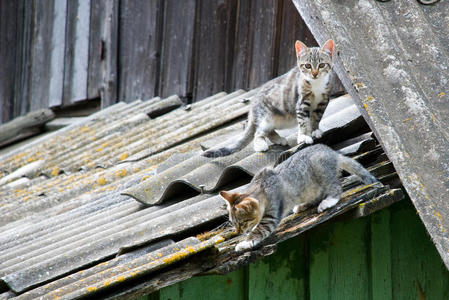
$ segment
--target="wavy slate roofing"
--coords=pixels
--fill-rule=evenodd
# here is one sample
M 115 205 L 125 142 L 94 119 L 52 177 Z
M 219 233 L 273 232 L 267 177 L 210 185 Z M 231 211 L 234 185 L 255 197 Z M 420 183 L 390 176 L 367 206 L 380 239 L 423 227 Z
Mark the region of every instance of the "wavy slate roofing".
M 220 187 L 243 189 L 255 172 L 268 165 L 281 161 L 298 149 L 273 147 L 268 153 L 254 153 L 250 147 L 232 156 L 212 160 L 199 156 L 202 147 L 207 147 L 241 131 L 248 104 L 257 89 L 247 92 L 240 90 L 230 94 L 220 93 L 188 106 L 182 106 L 178 96 L 116 104 L 81 121 L 17 148 L 1 156 L 0 202 L 0 299 L 64 298 L 73 299 L 89 296 L 94 298 L 99 295 L 112 298 L 137 295 L 150 292 L 200 273 L 230 271 L 256 258 L 273 252 L 273 247 L 268 245 L 247 254 L 234 253 L 233 248 L 237 238 L 225 222 L 227 215 L 223 201 L 215 194 Z M 354 156 L 385 183 L 392 183 L 397 178 L 395 171 L 350 98 L 345 96 L 332 100 L 320 126 L 326 132 L 322 140 L 346 154 Z M 403 198 L 401 191 L 382 186 L 363 186 L 353 177 L 344 177 L 345 194 L 339 206 L 321 214 L 311 211 L 288 217 L 267 244 L 273 244 L 294 236 L 336 215 L 351 210 L 354 215 L 363 216 Z
M 447 268 L 449 268 L 449 205 L 447 199 L 449 188 L 449 87 L 449 1 L 417 1 L 413 0 L 395 1 L 350 0 L 344 1 L 323 0 L 311 1 L 293 0 L 299 12 L 319 43 L 333 37 L 339 52 L 335 67 L 336 72 L 347 90 L 361 110 L 396 168 L 399 176 Z

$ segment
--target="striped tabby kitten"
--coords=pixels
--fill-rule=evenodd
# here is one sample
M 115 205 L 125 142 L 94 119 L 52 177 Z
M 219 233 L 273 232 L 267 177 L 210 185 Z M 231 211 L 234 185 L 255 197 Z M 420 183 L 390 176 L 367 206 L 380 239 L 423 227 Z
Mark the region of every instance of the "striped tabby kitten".
M 256 174 L 245 193 L 234 193 L 221 191 L 220 195 L 226 200 L 230 219 L 239 234 L 249 232 L 245 240 L 236 245 L 236 251 L 246 250 L 259 244 L 275 230 L 282 218 L 292 211 L 296 213 L 318 203 L 318 209 L 319 213 L 337 204 L 341 197 L 342 187 L 339 179 L 340 169 L 345 170 L 360 177 L 365 184 L 376 183 L 377 179 L 373 176 L 360 164 L 351 158 L 342 155 L 322 144 L 318 144 L 306 148 L 298 152 L 274 168 L 268 167 Z
M 229 145 L 219 148 L 212 148 L 202 154 L 207 157 L 217 157 L 229 155 L 242 149 L 254 139 L 254 151 L 267 151 L 270 143 L 287 145 L 286 139 L 278 135 L 275 130 L 294 127 L 299 124 L 297 143 L 313 143 L 312 137 L 321 138 L 322 132 L 317 128 L 329 100 L 329 94 L 330 89 L 329 78 L 333 64 L 334 44 L 332 40 L 328 40 L 321 48 L 316 47 L 310 48 L 298 40 L 295 45 L 297 58 L 297 66 L 284 75 L 265 84 L 251 102 L 248 118 L 248 124 L 242 136 L 234 141 L 229 141 Z

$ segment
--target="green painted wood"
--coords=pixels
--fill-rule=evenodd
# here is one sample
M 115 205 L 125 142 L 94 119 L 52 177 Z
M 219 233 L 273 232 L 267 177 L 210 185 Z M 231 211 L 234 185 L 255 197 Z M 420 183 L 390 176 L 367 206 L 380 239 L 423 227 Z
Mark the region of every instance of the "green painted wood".
M 391 255 L 390 214 L 390 209 L 384 209 L 370 216 L 371 238 L 371 291 L 373 300 L 387 300 L 392 299 L 391 265 Z
M 449 272 L 445 267 L 422 223 L 411 204 L 410 201 L 401 201 L 391 207 L 391 237 L 392 243 L 391 247 L 392 273 L 392 287 L 394 299 L 449 299 Z
M 334 223 L 329 250 L 330 254 L 329 264 L 330 270 L 330 294 L 332 299 L 336 299 L 348 300 L 352 299 L 356 300 L 369 298 L 369 281 L 367 232 L 368 234 L 368 219 L 362 218 L 349 221 Z
M 246 277 L 244 268 L 225 275 L 217 275 L 192 278 L 186 281 L 165 288 L 160 291 L 159 299 L 164 300 L 190 299 L 201 300 L 207 300 L 211 299 L 218 300 L 242 300 L 246 299 L 245 279 Z
M 306 266 L 307 260 L 305 254 L 305 240 L 302 238 L 294 238 L 278 245 L 278 248 L 275 255 L 269 256 L 249 266 L 248 287 L 248 299 L 252 299 L 256 300 L 263 299 L 305 299 L 306 295 L 305 285 L 306 283 Z
M 331 299 L 330 290 L 330 269 L 329 265 L 330 255 L 329 249 L 331 245 L 330 242 L 332 227 L 328 223 L 313 230 L 309 236 L 309 288 L 310 300 Z

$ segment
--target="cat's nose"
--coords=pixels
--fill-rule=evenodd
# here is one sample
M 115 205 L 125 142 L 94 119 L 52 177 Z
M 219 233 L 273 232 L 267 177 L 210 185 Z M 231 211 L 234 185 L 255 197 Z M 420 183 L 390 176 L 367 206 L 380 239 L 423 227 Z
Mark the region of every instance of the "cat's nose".
M 316 78 L 318 75 L 318 70 L 312 70 L 311 72 L 313 77 Z

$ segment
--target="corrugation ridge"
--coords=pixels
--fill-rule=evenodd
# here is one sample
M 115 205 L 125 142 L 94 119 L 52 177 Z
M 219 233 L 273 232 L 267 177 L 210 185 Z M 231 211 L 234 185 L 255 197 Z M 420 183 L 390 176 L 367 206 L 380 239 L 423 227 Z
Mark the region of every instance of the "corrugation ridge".
M 219 197 L 215 196 L 193 204 L 181 210 L 178 210 L 152 218 L 153 214 L 147 215 L 142 218 L 134 219 L 125 224 L 110 230 L 113 233 L 106 238 L 95 239 L 95 247 L 92 249 L 89 244 L 81 243 L 80 247 L 76 244 L 71 244 L 46 254 L 48 258 L 42 261 L 42 257 L 36 257 L 26 262 L 28 267 L 19 265 L 2 271 L 14 272 L 1 278 L 2 280 L 11 287 L 14 291 L 19 292 L 29 287 L 43 282 L 74 269 L 81 267 L 91 262 L 105 258 L 116 253 L 119 247 L 138 244 L 143 244 L 162 237 L 185 230 L 223 216 L 226 214 L 225 209 L 221 209 L 223 204 Z M 149 225 L 154 229 L 150 232 L 147 231 Z M 109 234 L 108 231 L 103 231 L 102 236 Z M 52 269 L 52 274 L 46 273 Z M 24 281 L 18 284 L 17 280 Z
M 120 136 L 108 141 L 110 146 L 103 151 L 96 153 L 90 153 L 89 158 L 91 163 L 84 166 L 85 170 L 99 166 L 106 167 L 120 161 L 120 156 L 116 154 L 119 148 L 122 153 L 127 153 L 127 155 L 132 155 L 146 148 L 152 144 L 157 144 L 158 146 L 156 151 L 160 151 L 169 147 L 174 144 L 179 143 L 183 140 L 212 127 L 212 125 L 194 128 L 192 124 L 194 121 L 197 125 L 204 123 L 203 119 L 210 116 L 211 112 L 209 112 L 203 107 L 201 111 L 195 114 L 193 107 L 191 111 L 181 111 L 182 118 L 172 118 L 155 122 L 149 121 L 141 127 L 132 129 L 126 136 Z M 222 103 L 214 106 L 216 107 L 227 107 L 233 104 L 231 101 L 238 97 L 231 94 L 222 98 L 219 98 L 213 101 L 219 101 Z M 80 160 L 76 157 L 72 157 L 71 160 L 64 163 L 62 168 L 74 171 L 74 167 L 73 162 Z M 229 119 L 229 115 L 221 118 L 216 118 L 215 123 L 221 124 Z M 163 140 L 172 139 L 172 142 L 162 147 Z M 180 139 L 180 132 L 185 134 L 184 139 Z M 214 105 L 210 104 L 205 106 L 210 110 Z M 188 132 L 188 128 L 195 129 L 193 133 Z M 241 114 L 247 113 L 245 112 L 238 112 Z

